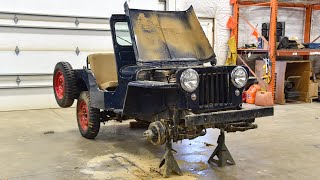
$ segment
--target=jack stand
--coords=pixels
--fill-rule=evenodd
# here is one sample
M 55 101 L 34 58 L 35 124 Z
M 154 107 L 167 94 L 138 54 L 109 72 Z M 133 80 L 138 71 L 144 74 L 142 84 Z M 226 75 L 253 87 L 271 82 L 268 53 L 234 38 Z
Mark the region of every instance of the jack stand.
M 182 171 L 181 170 L 172 153 L 172 144 L 171 140 L 167 139 L 166 144 L 166 151 L 163 157 L 159 166 L 159 168 L 162 168 L 163 166 L 163 170 L 162 173 L 164 178 L 165 178 L 169 177 L 172 172 L 173 172 L 179 175 L 183 175 Z
M 210 157 L 208 161 L 208 163 L 214 163 L 218 165 L 219 167 L 223 167 L 228 163 L 231 165 L 235 165 L 235 162 L 232 157 L 226 145 L 225 144 L 225 133 L 223 129 L 220 129 L 220 134 L 217 141 L 218 145 Z M 215 156 L 217 156 L 218 160 L 214 159 Z

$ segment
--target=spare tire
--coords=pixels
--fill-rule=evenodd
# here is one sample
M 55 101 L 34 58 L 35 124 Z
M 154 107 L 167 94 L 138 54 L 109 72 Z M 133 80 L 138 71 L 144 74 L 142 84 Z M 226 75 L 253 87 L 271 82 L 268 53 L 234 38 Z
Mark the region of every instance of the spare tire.
M 67 62 L 61 62 L 57 63 L 54 70 L 53 81 L 53 87 L 55 98 L 57 102 L 60 107 L 64 108 L 72 106 L 73 103 L 75 98 L 76 90 L 77 92 L 76 85 L 76 77 L 71 65 Z

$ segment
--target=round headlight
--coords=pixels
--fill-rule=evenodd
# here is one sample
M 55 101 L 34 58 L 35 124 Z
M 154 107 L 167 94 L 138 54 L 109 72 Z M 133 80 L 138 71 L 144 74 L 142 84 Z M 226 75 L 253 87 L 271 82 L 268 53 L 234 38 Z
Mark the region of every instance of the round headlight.
M 192 92 L 198 87 L 199 81 L 199 76 L 197 72 L 195 70 L 191 69 L 186 69 L 188 70 L 183 71 L 180 78 L 181 87 L 186 91 L 188 92 Z
M 237 66 L 236 69 L 235 67 L 231 73 L 231 79 L 234 86 L 238 88 L 241 88 L 245 86 L 248 80 L 248 74 L 246 70 L 242 67 L 241 66 Z

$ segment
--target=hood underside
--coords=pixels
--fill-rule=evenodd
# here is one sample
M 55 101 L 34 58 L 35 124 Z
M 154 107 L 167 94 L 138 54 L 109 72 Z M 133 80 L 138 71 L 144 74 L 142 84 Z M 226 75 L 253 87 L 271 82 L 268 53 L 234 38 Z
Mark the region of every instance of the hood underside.
M 127 18 L 128 16 L 132 40 L 137 60 L 145 62 L 152 61 L 181 61 L 192 60 L 209 61 L 213 58 L 216 58 L 214 52 L 198 20 L 192 7 L 185 11 L 153 11 L 147 10 L 129 9 L 127 5 L 125 5 L 126 12 Z

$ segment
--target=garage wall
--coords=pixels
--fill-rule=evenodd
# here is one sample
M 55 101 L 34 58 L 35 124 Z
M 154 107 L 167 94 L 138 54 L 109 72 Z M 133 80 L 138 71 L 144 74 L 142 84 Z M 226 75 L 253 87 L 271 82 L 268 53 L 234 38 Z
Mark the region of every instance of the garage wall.
M 93 0 L 89 1 L 83 0 L 57 0 L 53 1 L 49 0 L 2 0 L 0 8 L 0 57 L 1 61 L 0 74 L 0 111 L 31 109 L 54 108 L 58 107 L 54 99 L 52 88 L 52 75 L 55 64 L 60 61 L 69 61 L 74 68 L 82 68 L 85 64 L 85 59 L 87 55 L 95 52 L 104 52 L 113 51 L 112 42 L 109 29 L 108 19 L 112 14 L 123 13 L 123 5 L 126 0 L 119 0 L 115 1 L 107 0 Z M 170 0 L 165 3 L 154 0 L 128 0 L 129 6 L 133 8 L 138 8 L 158 10 L 163 10 L 165 6 L 168 10 L 175 10 L 178 3 L 174 0 Z M 212 34 L 213 20 L 206 18 L 200 18 L 201 24 L 210 40 L 214 34 Z M 197 9 L 201 7 L 194 7 Z
M 194 0 L 177 0 L 177 10 L 185 9 L 191 5 L 195 8 L 196 12 L 201 16 L 206 17 L 210 17 L 215 18 L 214 31 L 214 36 L 215 40 L 214 49 L 217 55 L 218 60 L 218 64 L 224 64 L 226 57 L 228 48 L 227 41 L 230 35 L 229 31 L 226 27 L 226 23 L 230 15 L 232 15 L 232 8 L 229 4 L 229 0 L 204 0 L 200 1 Z M 286 36 L 292 37 L 293 36 L 297 37 L 303 42 L 304 22 L 305 16 L 304 9 L 298 8 L 280 8 L 279 10 L 278 21 L 286 21 Z M 261 24 L 265 22 L 269 22 L 270 15 L 270 9 L 266 7 L 245 7 L 240 9 L 240 14 L 250 21 L 250 23 L 255 26 L 257 25 L 258 30 L 262 29 L 261 28 Z M 252 31 L 250 27 L 240 18 L 239 31 L 239 47 L 243 46 L 246 43 L 257 43 L 256 39 L 251 35 Z M 314 11 L 312 20 L 311 41 L 320 35 L 320 24 L 318 23 L 320 19 L 320 11 Z M 316 41 L 320 43 L 320 40 Z
M 286 36 L 290 37 L 294 36 L 300 38 L 298 39 L 303 40 L 304 24 L 304 10 L 299 8 L 280 8 L 278 12 L 278 22 L 285 22 L 285 30 Z M 269 23 L 270 16 L 270 8 L 264 7 L 247 7 L 240 9 L 240 14 L 246 18 L 253 26 L 257 25 L 257 29 L 261 32 L 261 27 L 262 23 Z M 246 43 L 257 43 L 256 39 L 251 35 L 252 29 L 245 23 L 243 19 L 240 18 L 239 37 L 239 46 L 243 46 Z
M 178 10 L 182 10 L 186 9 L 191 5 L 193 6 L 198 16 L 205 17 L 213 18 L 215 19 L 214 28 L 214 50 L 217 56 L 218 64 L 219 65 L 220 65 L 224 64 L 227 56 L 228 47 L 227 42 L 229 38 L 230 34 L 230 32 L 226 27 L 226 23 L 228 19 L 232 14 L 232 8 L 229 3 L 229 0 L 200 0 L 202 1 L 196 0 L 177 0 L 176 5 L 176 9 Z
M 316 10 L 318 11 L 314 11 L 312 15 L 311 33 L 311 39 L 310 37 L 311 41 L 312 41 L 317 38 L 320 34 L 320 23 L 319 25 L 320 19 L 320 10 Z M 319 43 L 320 41 L 320 39 L 319 39 L 315 42 Z
M 304 33 L 305 13 L 305 9 L 301 8 L 280 8 L 279 10 L 278 21 L 285 22 L 285 35 L 289 37 L 297 37 L 300 42 L 304 42 Z M 257 27 L 260 32 L 261 29 L 261 24 L 265 22 L 269 22 L 270 9 L 266 7 L 247 7 L 240 9 L 240 14 L 247 18 L 253 26 L 259 25 Z M 240 18 L 239 33 L 239 47 L 244 46 L 245 43 L 256 43 L 256 39 L 252 36 L 251 37 L 252 29 Z M 312 17 L 311 32 L 311 41 L 317 38 L 320 34 L 320 24 L 318 23 L 320 20 L 320 11 L 313 11 Z M 320 56 L 310 56 L 310 60 L 312 60 L 312 66 L 314 74 L 320 74 Z M 299 59 L 299 57 L 289 57 L 292 59 Z M 251 56 L 250 59 L 254 59 L 258 56 Z M 315 42 L 319 43 L 320 39 Z
M 304 40 L 304 33 L 305 13 L 305 9 L 301 8 L 280 8 L 278 14 L 278 22 L 285 22 L 285 32 L 286 36 L 291 37 L 297 37 L 302 43 Z M 240 8 L 240 14 L 246 18 L 254 26 L 258 25 L 257 28 L 260 32 L 261 28 L 261 24 L 265 22 L 269 22 L 270 9 L 266 7 L 248 7 L 244 8 Z M 239 46 L 243 46 L 246 43 L 256 43 L 255 37 L 251 36 L 252 31 L 250 27 L 240 18 L 239 33 L 240 34 L 239 39 Z M 319 23 L 320 17 L 320 11 L 313 11 L 312 20 L 311 41 L 320 35 L 320 27 Z M 320 40 L 316 41 L 320 43 Z

